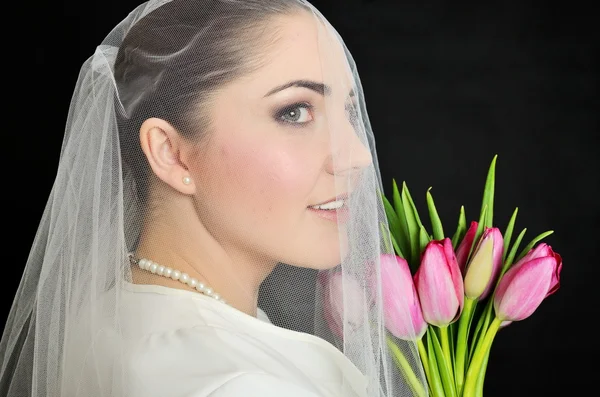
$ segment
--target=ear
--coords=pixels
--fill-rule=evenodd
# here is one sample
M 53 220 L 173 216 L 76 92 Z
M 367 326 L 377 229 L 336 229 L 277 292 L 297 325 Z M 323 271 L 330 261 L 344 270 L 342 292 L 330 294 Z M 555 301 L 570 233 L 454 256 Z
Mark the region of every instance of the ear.
M 182 138 L 171 124 L 162 119 L 156 118 L 149 118 L 143 122 L 140 128 L 140 141 L 141 147 L 155 175 L 161 180 L 169 185 L 176 190 L 184 194 L 190 195 L 195 193 L 195 183 L 191 176 L 187 167 L 181 162 L 180 157 Z

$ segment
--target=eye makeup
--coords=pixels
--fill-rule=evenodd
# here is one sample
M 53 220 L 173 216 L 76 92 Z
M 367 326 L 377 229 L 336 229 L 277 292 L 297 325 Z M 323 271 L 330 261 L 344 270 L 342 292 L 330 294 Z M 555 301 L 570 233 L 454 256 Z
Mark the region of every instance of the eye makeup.
M 292 126 L 296 127 L 300 127 L 306 125 L 310 123 L 314 120 L 313 112 L 314 106 L 306 102 L 297 102 L 290 105 L 287 105 L 275 111 L 273 116 L 276 121 L 283 124 Z M 304 117 L 309 117 L 309 120 L 305 121 L 301 121 Z

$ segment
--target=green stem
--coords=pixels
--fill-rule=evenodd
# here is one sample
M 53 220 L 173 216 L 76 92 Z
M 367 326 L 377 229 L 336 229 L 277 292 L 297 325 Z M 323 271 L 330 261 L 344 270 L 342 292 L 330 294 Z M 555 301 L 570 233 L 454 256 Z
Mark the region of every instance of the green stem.
M 430 378 L 428 379 L 431 393 L 433 397 L 444 397 L 447 395 L 444 391 L 444 386 L 441 375 L 442 370 L 445 369 L 445 365 L 443 361 L 443 354 L 441 350 L 441 347 L 437 341 L 435 330 L 433 326 L 429 326 L 426 333 L 427 339 L 427 352 L 430 368 Z M 438 365 L 438 354 L 440 359 L 444 365 Z
M 396 364 L 404 375 L 409 385 L 416 396 L 422 397 L 426 397 L 427 394 L 421 383 L 415 374 L 410 364 L 399 348 L 389 335 L 386 338 L 388 346 L 392 352 L 395 360 Z
M 419 352 L 422 363 L 427 380 L 430 382 L 431 376 L 430 378 L 429 361 L 427 355 L 427 351 L 423 342 L 423 338 L 422 338 L 417 341 L 417 343 Z
M 452 359 L 452 355 L 449 341 L 448 332 L 448 327 L 447 326 L 443 327 L 440 327 L 440 339 L 442 349 L 447 366 L 450 378 L 453 380 L 454 378 L 453 370 L 454 366 L 454 363 Z
M 459 396 L 461 395 L 464 381 L 466 361 L 467 357 L 466 356 L 469 332 L 472 319 L 473 311 L 477 302 L 475 299 L 465 298 L 464 308 L 459 320 L 455 364 L 456 365 L 455 374 L 456 385 Z
M 476 392 L 476 397 L 483 397 L 483 390 L 486 371 L 491 350 L 492 349 L 488 349 L 486 353 L 484 361 L 479 373 L 477 381 Z
M 493 340 L 501 325 L 502 321 L 496 317 L 492 322 L 484 337 L 482 343 L 478 345 L 468 369 L 463 391 L 463 397 L 477 397 L 477 384 L 480 372 L 485 362 L 487 351 L 490 350 Z
M 493 314 L 492 312 L 493 306 L 493 298 L 490 298 L 485 306 L 484 310 L 481 314 L 476 328 L 471 341 L 471 345 L 468 356 L 467 363 L 471 361 L 473 354 L 477 348 L 483 341 L 483 336 L 487 330 Z
M 448 326 L 448 333 L 450 345 L 451 359 L 453 364 L 455 363 L 456 338 L 458 322 L 454 322 Z M 453 365 L 453 369 L 456 366 L 454 365 Z

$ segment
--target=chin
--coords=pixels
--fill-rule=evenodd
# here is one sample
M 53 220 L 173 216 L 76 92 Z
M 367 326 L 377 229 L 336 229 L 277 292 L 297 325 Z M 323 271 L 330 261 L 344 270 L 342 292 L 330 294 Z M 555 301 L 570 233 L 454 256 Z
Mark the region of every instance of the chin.
M 295 251 L 299 254 L 287 259 L 288 261 L 282 260 L 281 262 L 298 267 L 320 270 L 325 270 L 333 268 L 339 265 L 348 253 L 348 241 L 347 236 L 343 234 L 332 239 L 328 242 L 322 241 L 316 244 L 310 244 L 307 246 L 296 247 Z

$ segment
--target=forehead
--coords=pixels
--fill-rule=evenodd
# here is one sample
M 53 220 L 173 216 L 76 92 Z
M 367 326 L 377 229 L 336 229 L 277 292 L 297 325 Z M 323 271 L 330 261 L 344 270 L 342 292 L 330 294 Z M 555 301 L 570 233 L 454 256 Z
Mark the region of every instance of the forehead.
M 257 72 L 255 78 L 271 85 L 282 84 L 297 79 L 305 79 L 323 83 L 330 87 L 332 96 L 346 96 L 353 85 L 353 79 L 343 45 L 331 27 L 312 13 L 304 12 L 296 14 L 277 18 L 272 21 L 273 25 L 277 31 L 277 39 L 270 45 L 266 49 L 264 66 Z

